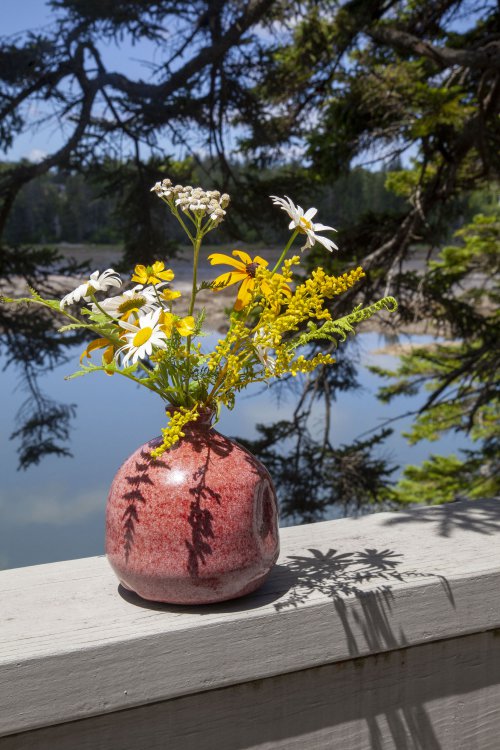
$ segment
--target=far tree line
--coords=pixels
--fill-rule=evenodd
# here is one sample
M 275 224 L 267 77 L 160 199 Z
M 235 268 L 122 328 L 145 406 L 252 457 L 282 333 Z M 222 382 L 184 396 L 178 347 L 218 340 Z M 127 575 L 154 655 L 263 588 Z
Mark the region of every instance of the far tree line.
M 71 171 L 55 168 L 26 184 L 17 195 L 8 218 L 4 233 L 4 241 L 10 245 L 68 243 L 111 244 L 123 245 L 127 243 L 127 222 L 124 216 L 121 192 L 112 192 L 102 176 L 91 171 Z M 352 225 L 364 214 L 371 212 L 393 214 L 401 212 L 403 200 L 386 187 L 387 175 L 391 170 L 401 168 L 397 162 L 386 169 L 373 171 L 360 167 L 334 181 L 324 183 L 310 191 L 312 200 L 324 218 L 341 228 Z M 279 242 L 282 238 L 282 222 L 277 220 L 273 223 L 271 215 L 265 215 L 264 220 L 252 225 L 246 223 L 243 216 L 234 229 L 235 236 L 228 238 L 228 232 L 219 234 L 216 241 L 223 242 L 233 238 L 243 242 Z M 194 183 L 213 188 L 221 182 L 217 167 L 201 162 L 203 170 L 188 158 L 182 165 L 183 171 L 190 173 L 190 178 Z M 163 225 L 171 240 L 181 242 L 184 238 L 176 222 L 170 222 L 167 212 L 158 212 L 157 221 Z M 294 164 L 278 169 L 267 169 L 267 178 L 279 180 L 280 174 L 294 169 Z M 239 165 L 233 165 L 233 170 L 239 169 Z

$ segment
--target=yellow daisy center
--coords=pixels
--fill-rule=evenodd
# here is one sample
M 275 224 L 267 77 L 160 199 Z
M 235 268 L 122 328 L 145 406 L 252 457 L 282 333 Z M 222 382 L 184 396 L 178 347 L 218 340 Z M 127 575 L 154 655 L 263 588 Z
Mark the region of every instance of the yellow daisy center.
M 132 342 L 134 347 L 139 347 L 149 340 L 154 330 L 150 327 L 144 327 L 135 334 Z
M 146 304 L 145 298 L 138 296 L 126 300 L 121 303 L 118 308 L 118 313 L 121 315 L 134 310 L 139 309 Z
M 300 223 L 307 229 L 311 230 L 312 228 L 312 222 L 305 218 L 306 217 L 301 217 L 300 219 Z

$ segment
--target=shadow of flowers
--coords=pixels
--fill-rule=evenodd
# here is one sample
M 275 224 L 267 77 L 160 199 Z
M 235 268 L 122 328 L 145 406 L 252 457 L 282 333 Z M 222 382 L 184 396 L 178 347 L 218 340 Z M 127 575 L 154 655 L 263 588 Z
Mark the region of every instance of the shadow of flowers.
M 209 508 L 205 507 L 205 503 L 215 501 L 219 506 L 221 501 L 221 495 L 211 487 L 207 480 L 212 454 L 225 458 L 233 449 L 232 442 L 214 430 L 207 432 L 193 430 L 190 436 L 190 444 L 195 452 L 204 454 L 203 459 L 192 475 L 193 485 L 189 488 L 189 492 L 193 499 L 190 504 L 190 510 L 188 521 L 191 527 L 191 539 L 186 539 L 185 544 L 188 551 L 188 570 L 191 577 L 199 578 L 199 566 L 205 564 L 206 557 L 212 554 L 212 547 L 209 541 L 214 538 L 213 523 L 213 515 Z
M 476 501 L 466 500 L 452 502 L 445 505 L 403 509 L 389 517 L 384 523 L 389 526 L 398 526 L 409 523 L 416 523 L 425 524 L 432 528 L 433 533 L 445 538 L 451 537 L 456 530 L 468 531 L 485 535 L 491 535 L 500 531 L 500 498 L 492 498 L 487 500 L 482 500 L 480 504 Z
M 123 544 L 126 563 L 128 562 L 134 543 L 136 525 L 140 523 L 139 508 L 146 504 L 146 497 L 143 490 L 145 485 L 152 485 L 153 483 L 149 475 L 149 471 L 153 460 L 150 454 L 152 444 L 150 443 L 141 450 L 140 459 L 135 462 L 134 473 L 126 477 L 126 481 L 130 488 L 123 496 L 127 504 L 122 516 L 123 524 Z M 165 462 L 155 459 L 155 466 L 161 466 L 167 469 L 169 468 Z
M 332 548 L 325 551 L 309 548 L 310 555 L 289 556 L 284 564 L 294 580 L 286 596 L 273 605 L 277 611 L 299 606 L 318 593 L 331 598 L 345 631 L 349 653 L 353 656 L 360 655 L 360 650 L 353 626 L 362 634 L 365 643 L 373 650 L 402 647 L 408 643 L 403 630 L 395 633 L 390 622 L 394 584 L 431 576 L 439 579 L 450 604 L 454 606 L 453 596 L 447 580 L 442 576 L 402 568 L 403 555 L 391 549 L 366 548 L 355 552 L 342 553 Z M 346 598 L 355 596 L 361 609 L 347 611 Z
M 341 553 L 331 548 L 325 552 L 309 547 L 310 555 L 289 556 L 286 561 L 287 568 L 294 574 L 295 584 L 287 598 L 275 606 L 279 609 L 298 605 L 306 601 L 313 592 L 319 592 L 334 599 L 354 594 L 362 595 L 366 593 L 359 587 L 363 584 L 376 579 L 381 582 L 377 590 L 382 590 L 389 581 L 405 581 L 404 574 L 397 569 L 402 560 L 402 555 L 388 549 L 383 550 L 369 549 L 351 553 Z

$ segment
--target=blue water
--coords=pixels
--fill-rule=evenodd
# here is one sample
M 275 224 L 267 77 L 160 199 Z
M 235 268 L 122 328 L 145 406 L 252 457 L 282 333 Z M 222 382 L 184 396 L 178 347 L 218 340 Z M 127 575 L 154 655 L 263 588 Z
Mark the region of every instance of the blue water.
M 118 376 L 109 377 L 98 373 L 66 382 L 63 377 L 76 369 L 77 355 L 75 361 L 46 374 L 41 382 L 44 391 L 58 401 L 77 404 L 77 415 L 73 422 L 70 447 L 75 458 L 49 457 L 26 471 L 17 471 L 16 443 L 8 438 L 16 427 L 15 416 L 24 396 L 16 386 L 19 381 L 18 372 L 12 367 L 2 373 L 1 404 L 2 419 L 0 465 L 2 479 L 0 491 L 0 568 L 15 567 L 95 555 L 103 553 L 104 511 L 108 488 L 117 469 L 124 459 L 140 445 L 158 434 L 165 421 L 162 402 L 151 393 Z M 396 358 L 373 352 L 384 345 L 384 339 L 377 332 L 357 335 L 361 364 L 359 374 L 362 390 L 344 394 L 332 405 L 332 441 L 335 446 L 349 442 L 389 418 L 417 407 L 426 397 L 399 398 L 389 405 L 380 404 L 374 395 L 381 380 L 366 369 L 367 364 L 394 365 Z M 274 390 L 256 386 L 240 398 L 234 411 L 223 413 L 217 429 L 229 436 L 252 438 L 257 436 L 255 425 L 288 418 L 295 405 L 293 393 L 277 399 Z M 449 454 L 464 446 L 464 440 L 449 436 L 435 444 L 423 443 L 410 447 L 401 435 L 411 422 L 409 418 L 394 424 L 395 432 L 382 449 L 382 454 L 399 464 L 418 463 L 433 453 Z M 322 405 L 318 403 L 311 422 L 320 417 Z M 410 339 L 421 344 L 431 337 L 414 336 Z

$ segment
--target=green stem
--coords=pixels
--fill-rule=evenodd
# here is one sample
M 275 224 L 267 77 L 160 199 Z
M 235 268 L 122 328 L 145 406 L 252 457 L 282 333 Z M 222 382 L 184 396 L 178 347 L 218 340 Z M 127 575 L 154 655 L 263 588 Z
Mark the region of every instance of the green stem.
M 299 232 L 299 229 L 295 229 L 283 251 L 278 260 L 272 271 L 272 275 L 274 275 L 284 260 L 288 252 Z
M 188 313 L 189 316 L 192 316 L 194 308 L 197 290 L 197 272 L 199 255 L 201 244 L 202 238 L 198 235 L 193 243 L 194 252 L 193 267 L 193 276 L 191 298 Z
M 198 228 L 196 239 L 193 242 L 194 255 L 193 262 L 193 273 L 191 297 L 188 312 L 188 316 L 192 316 L 194 309 L 197 290 L 197 275 L 200 247 L 201 249 L 202 236 Z M 189 388 L 191 375 L 190 356 L 192 337 L 193 336 L 189 335 L 186 342 L 187 358 L 187 372 L 185 392 L 186 392 L 186 403 L 189 404 Z
M 159 305 L 162 310 L 166 309 L 165 308 L 159 296 L 158 291 L 156 285 L 153 285 L 154 292 Z
M 217 391 L 223 384 L 228 367 L 227 361 L 226 359 L 226 363 L 222 369 L 217 376 L 216 381 L 207 399 L 207 405 L 211 403 L 215 398 Z M 235 354 L 240 347 L 241 339 L 237 339 L 230 347 L 229 354 Z
M 195 240 L 185 223 L 180 214 L 176 206 L 172 204 L 172 211 L 174 215 L 177 219 L 183 228 L 191 242 L 195 245 Z
M 116 325 L 116 322 L 114 318 L 105 310 L 101 307 L 96 298 L 94 293 L 90 291 L 90 296 L 93 302 L 100 311 L 103 314 L 109 319 L 113 321 Z
M 119 374 L 131 380 L 136 383 L 141 385 L 147 388 L 158 395 L 162 396 L 162 391 L 150 385 L 147 385 L 141 378 L 137 378 L 129 373 L 124 372 L 119 369 L 115 369 L 117 370 L 113 370 L 113 374 Z M 101 369 L 106 373 L 106 368 L 102 367 L 95 369 Z
M 63 309 L 56 311 L 54 309 L 47 301 L 30 298 L 26 298 L 23 300 L 31 304 L 38 304 L 46 307 L 54 312 L 61 314 L 73 322 L 79 324 L 84 328 L 91 331 L 99 337 L 106 338 L 111 342 L 117 343 L 121 345 L 121 340 L 117 337 L 111 334 L 105 333 L 98 327 L 90 324 L 85 324 L 78 318 L 72 315 Z
M 138 365 L 150 376 L 153 371 L 154 370 L 140 360 L 138 360 Z

